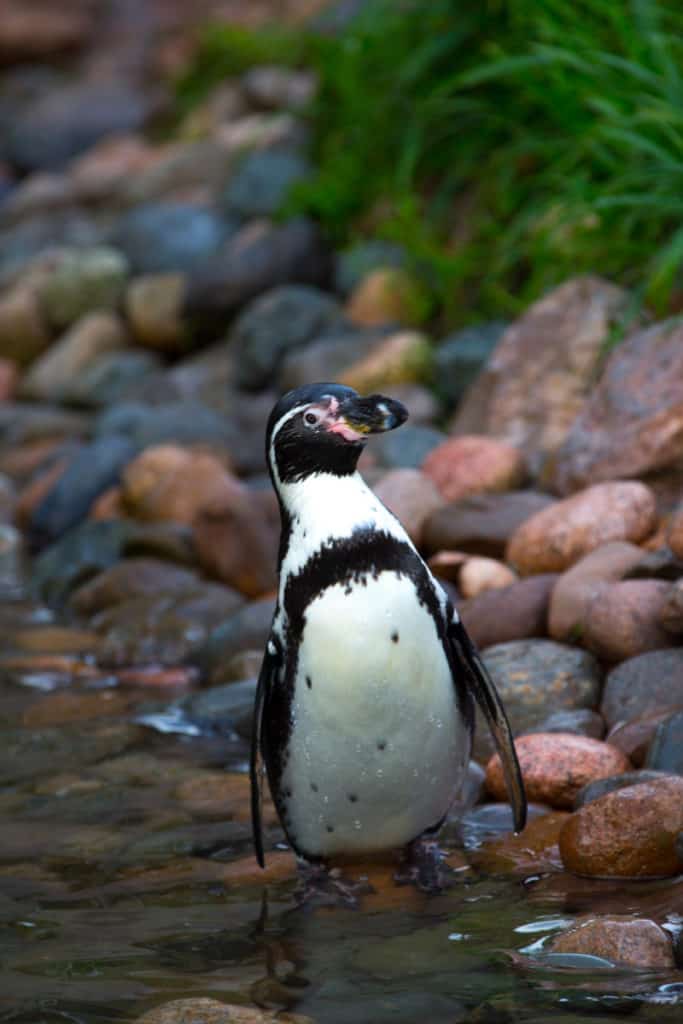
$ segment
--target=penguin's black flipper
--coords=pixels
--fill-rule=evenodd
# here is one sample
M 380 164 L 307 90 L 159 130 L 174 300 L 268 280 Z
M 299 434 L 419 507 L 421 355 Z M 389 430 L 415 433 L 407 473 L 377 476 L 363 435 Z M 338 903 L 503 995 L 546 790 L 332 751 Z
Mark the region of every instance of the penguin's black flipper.
M 515 832 L 520 833 L 525 828 L 527 813 L 527 801 L 521 772 L 509 723 L 502 702 L 493 682 L 478 652 L 460 621 L 452 618 L 449 625 L 448 634 L 454 648 L 458 663 L 465 668 L 472 691 L 489 725 L 502 765 L 508 793 L 513 810 Z
M 265 867 L 262 830 L 262 789 L 264 774 L 262 751 L 262 730 L 264 709 L 273 684 L 278 665 L 277 655 L 272 650 L 273 645 L 269 642 L 266 648 L 257 683 L 252 729 L 250 760 L 251 808 L 253 845 L 257 861 L 261 867 Z

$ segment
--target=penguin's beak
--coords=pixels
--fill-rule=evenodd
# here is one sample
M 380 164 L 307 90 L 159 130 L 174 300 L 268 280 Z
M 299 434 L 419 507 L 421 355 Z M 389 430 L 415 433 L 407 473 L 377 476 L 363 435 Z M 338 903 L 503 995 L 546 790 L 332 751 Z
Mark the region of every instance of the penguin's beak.
M 328 428 L 331 432 L 340 434 L 348 441 L 364 441 L 368 435 L 392 430 L 402 425 L 408 417 L 408 412 L 404 405 L 398 401 L 381 395 L 372 395 L 367 397 L 355 396 L 344 400 L 337 408 L 334 423 Z

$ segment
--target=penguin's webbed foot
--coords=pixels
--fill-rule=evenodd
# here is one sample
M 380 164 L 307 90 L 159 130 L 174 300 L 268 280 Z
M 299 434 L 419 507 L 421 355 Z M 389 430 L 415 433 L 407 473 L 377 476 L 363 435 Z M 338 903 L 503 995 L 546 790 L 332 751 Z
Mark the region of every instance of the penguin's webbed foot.
M 438 894 L 452 886 L 454 881 L 454 874 L 445 862 L 437 841 L 418 838 L 405 847 L 400 865 L 394 877 L 397 885 L 413 885 L 419 890 L 428 894 Z
M 345 879 L 339 868 L 328 868 L 324 863 L 305 863 L 300 872 L 300 882 L 295 897 L 299 905 L 332 906 L 358 907 L 360 896 L 372 891 L 372 887 L 365 881 L 355 882 Z

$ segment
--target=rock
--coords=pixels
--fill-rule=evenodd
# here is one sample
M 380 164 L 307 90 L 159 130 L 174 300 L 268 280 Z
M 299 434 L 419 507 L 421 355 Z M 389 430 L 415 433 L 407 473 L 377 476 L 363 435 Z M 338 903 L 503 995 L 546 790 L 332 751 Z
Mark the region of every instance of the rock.
M 197 573 L 193 570 L 149 557 L 125 558 L 107 568 L 77 588 L 70 596 L 69 605 L 77 614 L 89 617 L 110 606 L 141 596 L 176 596 L 195 590 L 200 586 Z
M 110 689 L 98 692 L 82 693 L 62 692 L 48 695 L 30 706 L 22 717 L 22 723 L 28 728 L 39 728 L 77 722 L 83 722 L 102 717 L 121 717 L 130 710 L 131 698 Z
M 122 479 L 122 500 L 129 513 L 145 521 L 171 520 L 191 525 L 201 509 L 215 499 L 242 493 L 242 485 L 227 473 L 223 465 L 215 456 L 202 452 L 195 452 L 172 445 L 159 445 L 145 450 L 125 468 Z
M 598 481 L 642 476 L 672 465 L 683 457 L 683 428 L 681 424 L 681 412 L 683 408 L 683 372 L 679 356 L 683 335 L 683 329 L 675 320 L 660 323 L 631 335 L 613 349 L 598 383 L 558 453 L 553 481 L 560 492 L 565 493 Z
M 23 596 L 25 585 L 25 556 L 23 538 L 19 531 L 9 524 L 0 523 L 0 601 L 10 601 Z
M 298 1014 L 225 1003 L 211 998 L 195 997 L 163 1003 L 137 1018 L 135 1024 L 268 1024 L 280 1022 L 284 1024 L 313 1024 L 312 1019 Z
M 96 614 L 89 624 L 102 638 L 97 664 L 105 668 L 152 666 L 176 666 L 195 656 L 206 642 L 211 631 L 235 613 L 242 603 L 240 596 L 232 589 L 216 583 L 200 583 L 194 590 L 177 595 L 140 596 L 112 605 Z
M 671 715 L 673 709 L 669 708 L 637 717 L 617 724 L 611 728 L 606 738 L 613 745 L 624 752 L 635 767 L 642 767 L 645 762 L 658 726 Z
M 16 500 L 16 488 L 13 482 L 7 475 L 0 473 L 0 524 L 5 525 L 11 524 L 14 520 Z
M 524 461 L 519 451 L 506 443 L 483 437 L 464 436 L 449 439 L 429 453 L 422 466 L 423 472 L 431 478 L 447 501 L 454 502 L 473 494 L 512 490 L 524 481 L 525 471 Z
M 307 159 L 296 151 L 274 147 L 250 153 L 243 159 L 227 186 L 223 196 L 223 206 L 229 215 L 246 219 L 271 216 L 280 209 L 293 186 L 306 180 L 311 175 L 311 168 Z
M 213 630 L 198 658 L 200 666 L 209 686 L 213 686 L 222 681 L 225 668 L 233 657 L 241 651 L 254 649 L 263 650 L 270 631 L 275 605 L 274 598 L 268 597 L 247 604 L 223 624 Z
M 683 504 L 679 504 L 670 518 L 667 540 L 669 546 L 675 557 L 683 560 Z
M 90 407 L 110 406 L 123 402 L 131 392 L 137 393 L 145 380 L 154 381 L 162 367 L 161 359 L 153 353 L 134 349 L 122 349 L 104 353 L 95 357 L 79 376 L 67 383 L 61 391 L 61 400 L 76 405 Z
M 52 60 L 56 54 L 66 53 L 82 48 L 88 41 L 93 25 L 93 12 L 82 5 L 70 4 L 57 9 L 47 0 L 39 0 L 28 6 L 15 0 L 9 0 L 3 7 L 2 23 L 0 27 L 0 65 L 24 61 Z
M 649 749 L 645 764 L 648 769 L 665 772 L 672 774 L 683 775 L 683 711 L 678 711 L 664 720 L 657 726 L 653 741 Z
M 118 482 L 122 471 L 135 455 L 136 449 L 128 440 L 116 436 L 96 440 L 82 447 L 31 514 L 28 526 L 29 534 L 34 545 L 42 547 L 57 539 L 86 516 L 92 503 L 104 490 Z
M 205 730 L 210 729 L 222 733 L 237 732 L 247 738 L 251 735 L 254 705 L 257 682 L 256 677 L 227 684 L 213 685 L 206 689 L 183 700 L 180 705 L 187 717 L 196 722 Z
M 128 272 L 128 262 L 116 249 L 100 247 L 89 249 L 62 251 L 51 274 L 47 278 L 40 292 L 41 305 L 51 326 L 58 330 L 65 329 L 91 310 L 115 310 L 122 299 Z
M 421 287 L 414 277 L 401 267 L 388 268 L 382 267 L 371 271 L 357 283 L 349 297 L 346 306 L 346 312 L 350 321 L 360 326 L 371 327 L 386 324 L 400 324 L 408 326 L 416 326 L 423 322 L 427 311 L 428 301 Z
M 621 661 L 649 651 L 668 647 L 671 642 L 670 634 L 665 631 L 659 623 L 661 612 L 670 590 L 670 584 L 660 580 L 629 580 L 608 585 L 597 594 L 586 610 L 581 636 L 581 643 L 605 661 L 614 662 Z
M 623 578 L 628 579 L 657 579 L 675 582 L 683 576 L 683 561 L 679 560 L 667 546 L 652 548 L 652 542 L 662 530 L 661 525 L 656 534 L 646 542 L 645 549 L 640 551 L 641 558 L 636 564 L 626 571 Z
M 202 444 L 210 447 L 215 451 L 225 450 L 226 444 L 238 450 L 238 443 L 245 449 L 249 448 L 248 438 L 241 439 L 235 421 L 197 401 L 189 400 L 179 400 L 157 406 L 137 401 L 129 401 L 118 404 L 104 411 L 98 418 L 95 425 L 96 436 L 105 436 L 117 433 L 127 437 L 140 448 L 148 448 L 157 446 Z
M 658 613 L 658 622 L 662 629 L 667 633 L 675 636 L 683 633 L 683 574 L 681 579 L 669 588 L 667 593 L 663 595 L 663 600 Z
M 484 591 L 473 598 L 458 604 L 458 611 L 465 626 L 477 646 L 481 648 L 534 637 L 545 637 L 547 633 L 547 615 L 550 596 L 558 578 L 552 573 L 517 581 L 504 588 Z
M 497 558 L 504 555 L 507 542 L 516 528 L 537 512 L 554 504 L 552 497 L 531 491 L 512 491 L 501 494 L 483 494 L 473 495 L 447 505 L 429 516 L 424 526 L 424 545 L 428 553 L 443 549 L 455 550 Z
M 337 303 L 332 297 L 313 287 L 290 285 L 272 289 L 249 303 L 234 323 L 230 336 L 230 342 L 235 354 L 237 383 L 241 388 L 256 389 L 264 387 L 269 383 L 286 353 L 304 345 L 313 338 L 340 322 L 341 312 Z
M 385 336 L 385 331 L 352 329 L 342 322 L 338 326 L 327 327 L 322 335 L 300 347 L 288 350 L 283 356 L 277 378 L 278 389 L 282 392 L 306 385 L 313 380 L 338 380 L 343 377 L 347 370 L 373 352 Z M 437 416 L 435 410 L 428 422 Z M 392 389 L 392 397 L 396 397 L 396 389 Z M 409 409 L 411 420 L 413 415 Z
M 6 359 L 0 357 L 0 403 L 9 401 L 13 399 L 15 394 L 19 377 L 19 370 L 16 362 L 12 360 Z
M 27 366 L 50 346 L 51 335 L 35 290 L 20 282 L 13 288 L 0 294 L 0 356 L 5 359 L 11 359 L 21 366 Z
M 560 851 L 565 867 L 576 874 L 603 877 L 666 877 L 679 873 L 683 865 L 675 849 L 676 837 L 683 827 L 683 779 L 675 775 L 652 782 L 642 783 L 609 793 L 577 810 L 565 824 L 560 834 Z
M 618 581 L 634 566 L 642 560 L 642 550 L 635 545 L 622 541 L 613 541 L 602 545 L 587 554 L 561 575 L 553 591 L 550 604 L 548 623 L 549 633 L 555 639 L 561 641 L 579 640 L 583 636 L 589 608 L 610 583 Z
M 45 250 L 51 252 L 54 248 L 91 247 L 104 244 L 104 229 L 92 215 L 82 210 L 69 207 L 22 218 L 17 223 L 2 229 L 2 245 L 0 249 L 0 286 L 18 281 L 23 274 L 31 269 L 35 261 L 39 261 Z
M 145 275 L 134 280 L 126 291 L 125 306 L 126 314 L 137 343 L 153 349 L 174 354 L 185 350 L 190 344 L 182 313 L 187 287 L 185 275 L 179 271 L 170 273 Z
M 21 385 L 21 394 L 34 398 L 57 401 L 67 392 L 74 379 L 88 370 L 101 355 L 125 348 L 127 338 L 122 323 L 114 314 L 106 312 L 93 312 L 82 317 L 42 356 L 35 362 L 24 376 Z
M 537 475 L 547 459 L 561 446 L 593 387 L 596 373 L 603 359 L 604 347 L 614 324 L 626 310 L 630 300 L 626 293 L 600 278 L 588 276 L 571 279 L 541 298 L 506 330 L 484 369 L 460 405 L 453 426 L 456 435 L 477 433 L 491 435 L 521 449 L 533 474 Z
M 537 726 L 528 732 L 551 733 L 555 732 L 570 733 L 600 740 L 604 737 L 605 729 L 605 723 L 599 713 L 587 708 L 578 708 L 574 709 L 563 709 L 552 713 Z
M 248 115 L 249 107 L 243 88 L 235 79 L 228 79 L 220 83 L 210 91 L 206 98 L 197 105 L 192 104 L 192 109 L 183 117 L 178 133 L 181 138 L 191 140 L 215 137 L 217 131 Z
M 123 192 L 130 181 L 138 177 L 162 158 L 162 151 L 145 140 L 143 136 L 136 134 L 125 134 L 103 139 L 69 164 L 68 172 L 75 199 L 85 203 L 109 201 Z
M 229 234 L 229 225 L 211 208 L 189 203 L 168 200 L 141 204 L 132 208 L 120 219 L 113 235 L 114 244 L 125 254 L 134 272 L 138 274 L 153 274 L 169 272 L 192 272 L 201 263 L 215 256 Z
M 587 652 L 551 641 L 531 639 L 498 644 L 485 650 L 483 658 L 504 704 L 514 735 L 522 734 L 538 724 L 546 717 L 549 706 L 556 709 L 594 708 L 599 701 L 602 674 L 596 659 Z M 494 748 L 486 727 L 479 728 L 475 740 L 475 755 L 479 761 L 488 759 Z
M 261 223 L 249 224 L 230 240 L 210 262 L 190 273 L 186 303 L 186 311 L 191 320 L 208 326 L 224 324 L 226 318 L 246 302 L 271 288 L 288 283 L 322 285 L 328 276 L 329 258 L 317 227 L 305 219 L 297 219 L 275 226 L 269 226 Z
M 544 572 L 561 572 L 598 547 L 611 541 L 623 540 L 637 543 L 647 537 L 656 526 L 655 498 L 651 490 L 640 482 L 616 481 L 596 485 L 538 512 L 516 529 L 508 544 L 506 559 L 515 565 L 522 575 Z
M 224 495 L 209 500 L 200 507 L 193 521 L 194 536 L 200 565 L 208 575 L 220 579 L 252 599 L 277 589 L 277 560 L 279 537 L 279 516 L 276 503 L 269 492 L 250 491 L 245 487 L 233 487 Z
M 398 432 L 389 431 L 371 438 L 366 452 L 373 457 L 377 465 L 385 470 L 400 469 L 417 469 L 431 450 L 443 441 L 444 435 L 432 427 L 407 424 Z
M 578 791 L 589 782 L 629 770 L 631 764 L 622 752 L 601 741 L 569 733 L 530 733 L 517 738 L 515 744 L 528 799 L 559 808 L 571 808 Z M 499 755 L 495 754 L 487 765 L 486 784 L 489 791 L 498 799 L 506 799 L 505 781 Z
M 398 268 L 404 267 L 406 262 L 406 252 L 400 245 L 380 239 L 366 239 L 354 243 L 337 254 L 334 277 L 335 291 L 347 298 L 371 272 L 379 269 Z
M 307 107 L 315 96 L 318 83 L 314 73 L 273 65 L 261 65 L 250 69 L 242 77 L 241 84 L 248 100 L 255 107 L 277 110 L 282 109 L 299 110 Z
M 674 970 L 675 966 L 671 937 L 652 920 L 613 915 L 600 917 L 584 917 L 577 919 L 571 927 L 553 938 L 549 948 L 554 952 L 587 954 L 601 957 L 612 962 L 642 969 Z
M 377 496 L 401 522 L 418 548 L 421 542 L 423 524 L 428 515 L 444 504 L 443 499 L 432 481 L 417 469 L 393 469 L 381 477 L 373 487 Z
M 609 793 L 635 785 L 651 782 L 655 783 L 661 778 L 667 778 L 666 773 L 657 771 L 640 770 L 642 771 L 630 771 L 590 782 L 581 788 L 576 795 L 574 802 L 574 809 L 577 810 Z
M 466 559 L 461 568 L 458 578 L 458 588 L 465 600 L 476 597 L 488 591 L 498 589 L 507 588 L 516 581 L 516 576 L 509 568 L 502 563 L 492 559 L 479 556 L 473 556 Z
M 489 359 L 509 324 L 499 321 L 492 321 L 487 323 L 466 327 L 445 338 L 439 342 L 434 354 L 435 386 L 438 394 L 451 407 L 461 400 Z
M 3 148 L 5 156 L 21 170 L 56 170 L 73 157 L 87 150 L 103 137 L 139 131 L 153 111 L 153 104 L 134 85 L 127 82 L 103 79 L 99 81 L 81 78 L 46 91 L 26 106 L 5 139 Z
M 660 712 L 668 708 L 674 709 L 683 705 L 683 648 L 670 648 L 646 653 L 629 659 L 610 671 L 607 677 L 600 710 L 609 728 L 618 723 Z
M 369 354 L 346 368 L 339 378 L 340 382 L 354 388 L 363 394 L 376 391 L 389 390 L 398 385 L 419 383 L 428 379 L 430 371 L 432 354 L 431 346 L 425 336 L 415 331 L 402 331 L 389 335 L 376 344 Z

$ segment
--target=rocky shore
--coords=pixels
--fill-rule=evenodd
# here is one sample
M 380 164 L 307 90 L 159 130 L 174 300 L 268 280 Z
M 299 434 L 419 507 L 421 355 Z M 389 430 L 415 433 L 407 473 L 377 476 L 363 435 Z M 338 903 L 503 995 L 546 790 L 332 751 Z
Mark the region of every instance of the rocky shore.
M 408 425 L 371 443 L 361 465 L 377 494 L 396 513 L 452 596 L 502 694 L 514 729 L 533 814 L 524 836 L 511 837 L 502 775 L 485 727 L 478 733 L 467 791 L 446 832 L 466 838 L 461 870 L 528 876 L 531 900 L 551 891 L 570 903 L 574 876 L 596 880 L 670 879 L 658 900 L 641 899 L 633 881 L 621 915 L 602 908 L 598 881 L 573 925 L 553 940 L 554 951 L 673 971 L 681 965 L 678 930 L 683 908 L 683 691 L 683 328 L 678 321 L 629 323 L 630 295 L 598 276 L 567 280 L 510 324 L 487 324 L 435 338 L 415 326 L 415 281 L 397 251 L 375 240 L 334 252 L 310 220 L 277 216 L 290 186 L 311 172 L 307 113 L 317 83 L 308 72 L 260 66 L 225 82 L 162 143 L 152 129 L 167 102 L 136 75 L 123 77 L 90 42 L 90 5 L 72 3 L 53 16 L 50 42 L 0 26 L 0 123 L 7 127 L 0 144 L 0 723 L 6 871 L 16 870 L 27 851 L 21 827 L 37 793 L 72 808 L 62 829 L 33 830 L 31 847 L 55 858 L 74 844 L 97 857 L 119 849 L 105 793 L 140 777 L 172 800 L 176 849 L 149 806 L 113 885 L 165 884 L 183 858 L 194 877 L 234 885 L 257 878 L 248 849 L 248 797 L 244 753 L 260 656 L 273 611 L 278 518 L 262 452 L 265 418 L 283 389 L 328 378 L 400 398 L 411 411 Z M 145 750 L 150 733 L 213 737 L 211 763 L 179 768 Z M 220 864 L 199 858 L 192 835 L 206 836 L 229 819 L 238 856 Z M 23 63 L 53 52 L 78 52 L 79 71 Z M 291 877 L 292 858 L 276 851 L 266 878 Z M 155 57 L 172 64 L 181 40 L 171 33 Z M 282 838 L 271 806 L 267 820 L 270 847 Z M 43 868 L 40 885 L 56 884 L 55 866 Z M 120 52 L 136 57 L 128 35 Z

